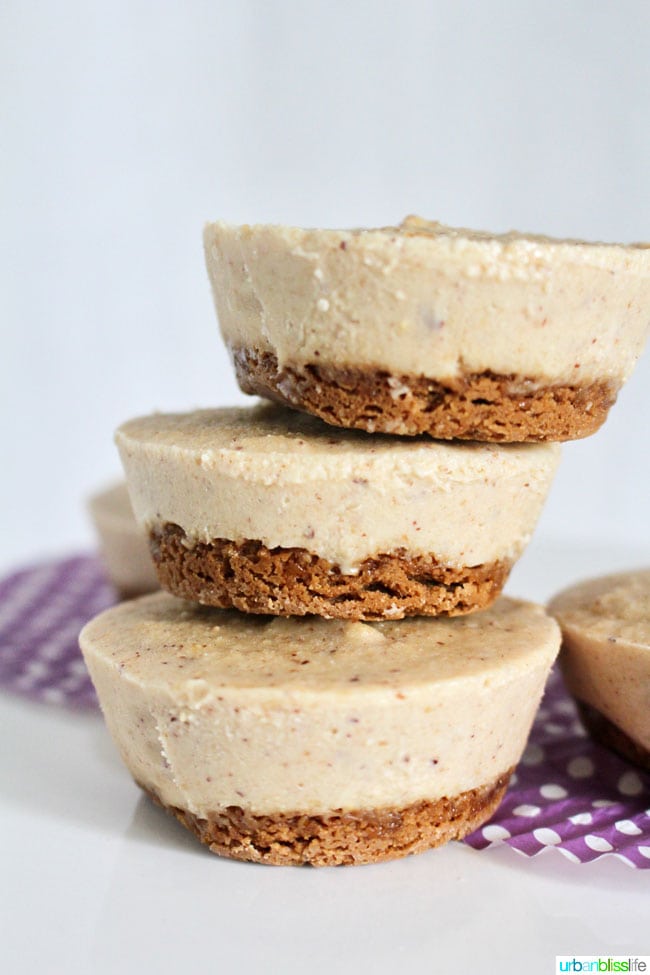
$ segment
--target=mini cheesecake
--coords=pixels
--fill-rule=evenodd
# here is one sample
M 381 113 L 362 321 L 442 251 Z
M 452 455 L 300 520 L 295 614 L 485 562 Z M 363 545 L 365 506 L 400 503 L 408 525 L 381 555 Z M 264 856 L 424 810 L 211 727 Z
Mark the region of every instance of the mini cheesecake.
M 562 630 L 563 644 L 560 661 L 565 683 L 577 702 L 584 724 L 594 739 L 644 768 L 650 769 L 650 569 L 608 576 L 583 582 L 562 592 L 550 602 L 549 611 L 558 621 Z
M 129 499 L 126 484 L 121 483 L 97 493 L 90 498 L 88 505 L 90 514 L 100 542 L 102 554 L 107 573 L 120 598 L 128 598 L 158 590 L 159 586 L 156 573 L 150 556 L 147 537 L 135 520 Z
M 82 631 L 80 643 L 110 731 L 135 781 L 216 853 L 233 858 L 273 864 L 352 864 L 384 860 L 420 851 L 466 835 L 487 819 L 498 805 L 521 754 L 560 639 L 557 625 L 538 606 L 502 597 L 484 614 L 450 620 L 418 619 L 376 623 L 259 617 L 192 605 L 161 592 L 112 608 L 94 619 Z
M 269 403 L 253 408 L 207 410 L 184 414 L 154 415 L 126 422 L 116 434 L 135 514 L 149 539 L 161 586 L 174 594 L 200 603 L 263 614 L 298 615 L 313 613 L 331 618 L 365 619 L 399 618 L 409 615 L 456 615 L 484 608 L 495 599 L 534 528 L 559 459 L 557 445 L 444 444 L 425 437 L 407 439 L 332 429 L 317 419 Z
M 515 233 L 498 235 L 453 228 L 411 217 L 398 227 L 369 230 L 310 230 L 287 227 L 208 224 L 204 233 L 205 257 L 223 337 L 232 355 L 241 388 L 312 413 L 331 424 L 374 432 L 507 442 L 573 440 L 597 431 L 640 355 L 650 326 L 650 248 L 646 245 L 595 244 Z

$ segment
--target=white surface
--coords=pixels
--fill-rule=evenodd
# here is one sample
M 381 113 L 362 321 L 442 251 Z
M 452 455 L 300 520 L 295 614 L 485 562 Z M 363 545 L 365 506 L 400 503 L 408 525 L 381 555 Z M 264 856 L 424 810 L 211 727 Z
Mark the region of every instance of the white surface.
M 454 0 L 318 0 L 139 2 L 120 0 L 105 4 L 3 0 L 0 13 L 1 210 L 0 231 L 0 411 L 3 419 L 2 558 L 9 562 L 82 544 L 91 538 L 82 500 L 120 469 L 111 439 L 116 424 L 138 413 L 242 402 L 218 335 L 199 240 L 208 218 L 338 226 L 385 224 L 414 211 L 446 222 L 498 230 L 511 228 L 623 241 L 650 237 L 649 3 L 643 1 Z M 569 446 L 540 532 L 548 537 L 601 537 L 650 544 L 650 520 L 646 515 L 650 461 L 648 449 L 650 357 L 647 353 L 604 429 L 589 441 Z
M 487 972 L 540 974 L 553 972 L 555 954 L 642 954 L 648 952 L 648 871 L 633 870 L 611 856 L 588 865 L 572 864 L 552 849 L 531 861 L 504 847 L 478 852 L 458 843 L 406 860 L 367 867 L 311 869 L 261 867 L 222 860 L 205 851 L 181 826 L 142 797 L 119 761 L 99 716 L 69 713 L 0 696 L 3 743 L 0 773 L 4 793 L 0 809 L 0 835 L 3 845 L 1 912 L 6 929 L 0 941 L 0 968 L 15 975 L 156 972 L 163 975 L 181 972 L 303 973 Z M 538 599 L 588 573 L 643 564 L 644 551 L 628 547 L 536 547 L 518 566 L 509 591 Z

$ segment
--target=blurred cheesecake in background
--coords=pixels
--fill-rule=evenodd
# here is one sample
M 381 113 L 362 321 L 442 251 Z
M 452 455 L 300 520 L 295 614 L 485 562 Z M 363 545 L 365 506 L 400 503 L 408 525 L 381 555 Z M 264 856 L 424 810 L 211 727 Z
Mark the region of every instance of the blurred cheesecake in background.
M 561 627 L 563 640 L 560 663 L 566 685 L 575 699 L 585 726 L 595 740 L 640 766 L 650 770 L 650 568 L 590 579 L 574 585 L 558 594 L 549 604 L 549 613 L 555 617 Z
M 146 536 L 136 523 L 125 483 L 120 483 L 95 494 L 89 499 L 88 506 L 92 520 L 100 542 L 101 552 L 109 578 L 121 598 L 128 598 L 156 591 L 159 586 L 149 550 Z

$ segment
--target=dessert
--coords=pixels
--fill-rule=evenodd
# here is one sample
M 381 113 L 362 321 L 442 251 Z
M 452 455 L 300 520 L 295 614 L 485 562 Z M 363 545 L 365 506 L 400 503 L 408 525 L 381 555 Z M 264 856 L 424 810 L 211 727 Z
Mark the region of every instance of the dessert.
M 562 592 L 551 601 L 549 611 L 559 622 L 563 636 L 563 647 L 560 660 L 565 683 L 576 700 L 585 726 L 595 739 L 642 767 L 650 768 L 650 569 L 608 576 L 583 582 Z
M 135 521 L 125 483 L 120 483 L 93 495 L 89 500 L 89 509 L 101 546 L 101 550 L 106 569 L 113 586 L 122 598 L 128 598 L 157 590 L 159 586 L 149 552 L 146 536 Z
M 255 408 L 208 410 L 185 414 L 154 415 L 125 422 L 116 435 L 136 518 L 148 535 L 161 586 L 174 594 L 201 603 L 258 613 L 283 615 L 315 613 L 326 617 L 356 619 L 399 618 L 412 614 L 455 615 L 486 607 L 495 599 L 534 528 L 560 456 L 557 445 L 444 444 L 426 438 L 405 439 L 332 429 L 317 419 L 270 403 Z
M 206 262 L 223 337 L 231 353 L 241 388 L 310 412 L 335 425 L 372 432 L 509 442 L 572 440 L 597 431 L 643 349 L 650 321 L 650 248 L 646 245 L 595 244 L 514 233 L 493 236 L 409 217 L 398 227 L 369 230 L 310 230 L 277 226 L 233 226 L 220 222 L 207 225 L 204 232 Z
M 502 597 L 484 614 L 450 620 L 415 619 L 376 623 L 259 617 L 192 605 L 161 592 L 106 610 L 83 628 L 80 643 L 110 731 L 135 781 L 215 852 L 233 858 L 276 864 L 333 864 L 374 862 L 413 853 L 464 836 L 486 820 L 498 804 L 521 754 L 559 641 L 559 628 L 538 606 Z

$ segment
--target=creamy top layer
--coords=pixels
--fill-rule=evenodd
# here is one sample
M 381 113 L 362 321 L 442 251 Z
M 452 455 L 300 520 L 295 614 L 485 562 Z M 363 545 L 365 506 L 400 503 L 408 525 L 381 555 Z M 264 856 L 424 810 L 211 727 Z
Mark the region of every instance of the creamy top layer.
M 193 541 L 258 539 L 269 547 L 304 547 L 352 573 L 370 555 L 404 549 L 413 554 L 433 553 L 447 565 L 476 565 L 518 555 L 532 532 L 560 457 L 556 445 L 507 445 L 439 443 L 427 438 L 402 438 L 335 429 L 315 418 L 270 404 L 247 409 L 205 410 L 187 414 L 154 415 L 126 422 L 116 434 L 136 517 L 149 530 L 167 522 L 180 525 Z
M 564 637 L 563 670 L 571 691 L 578 698 L 598 709 L 635 740 L 650 749 L 650 578 L 650 569 L 589 580 L 570 588 L 553 599 L 548 609 L 560 623 Z
M 549 667 L 559 647 L 559 629 L 537 606 L 503 598 L 482 614 L 450 620 L 415 619 L 367 624 L 318 619 L 271 619 L 194 606 L 162 593 L 113 608 L 89 623 L 79 639 L 110 728 L 134 777 L 169 801 L 201 815 L 225 805 L 240 805 L 258 812 L 368 808 L 406 804 L 421 798 L 447 797 L 491 781 L 519 760 Z
M 281 365 L 322 364 L 374 368 L 444 380 L 464 374 L 488 371 L 540 383 L 582 384 L 605 378 L 617 386 L 627 378 L 642 350 L 650 325 L 650 246 L 590 243 L 514 233 L 495 235 L 455 228 L 411 217 L 401 227 L 372 230 L 312 230 L 275 226 L 233 226 L 221 222 L 207 225 L 204 234 L 206 261 L 223 336 L 230 349 L 251 348 L 275 353 Z
M 562 592 L 551 601 L 550 609 L 560 622 L 593 638 L 612 643 L 622 641 L 635 644 L 649 651 L 648 664 L 650 670 L 650 569 L 617 574 L 584 581 Z

